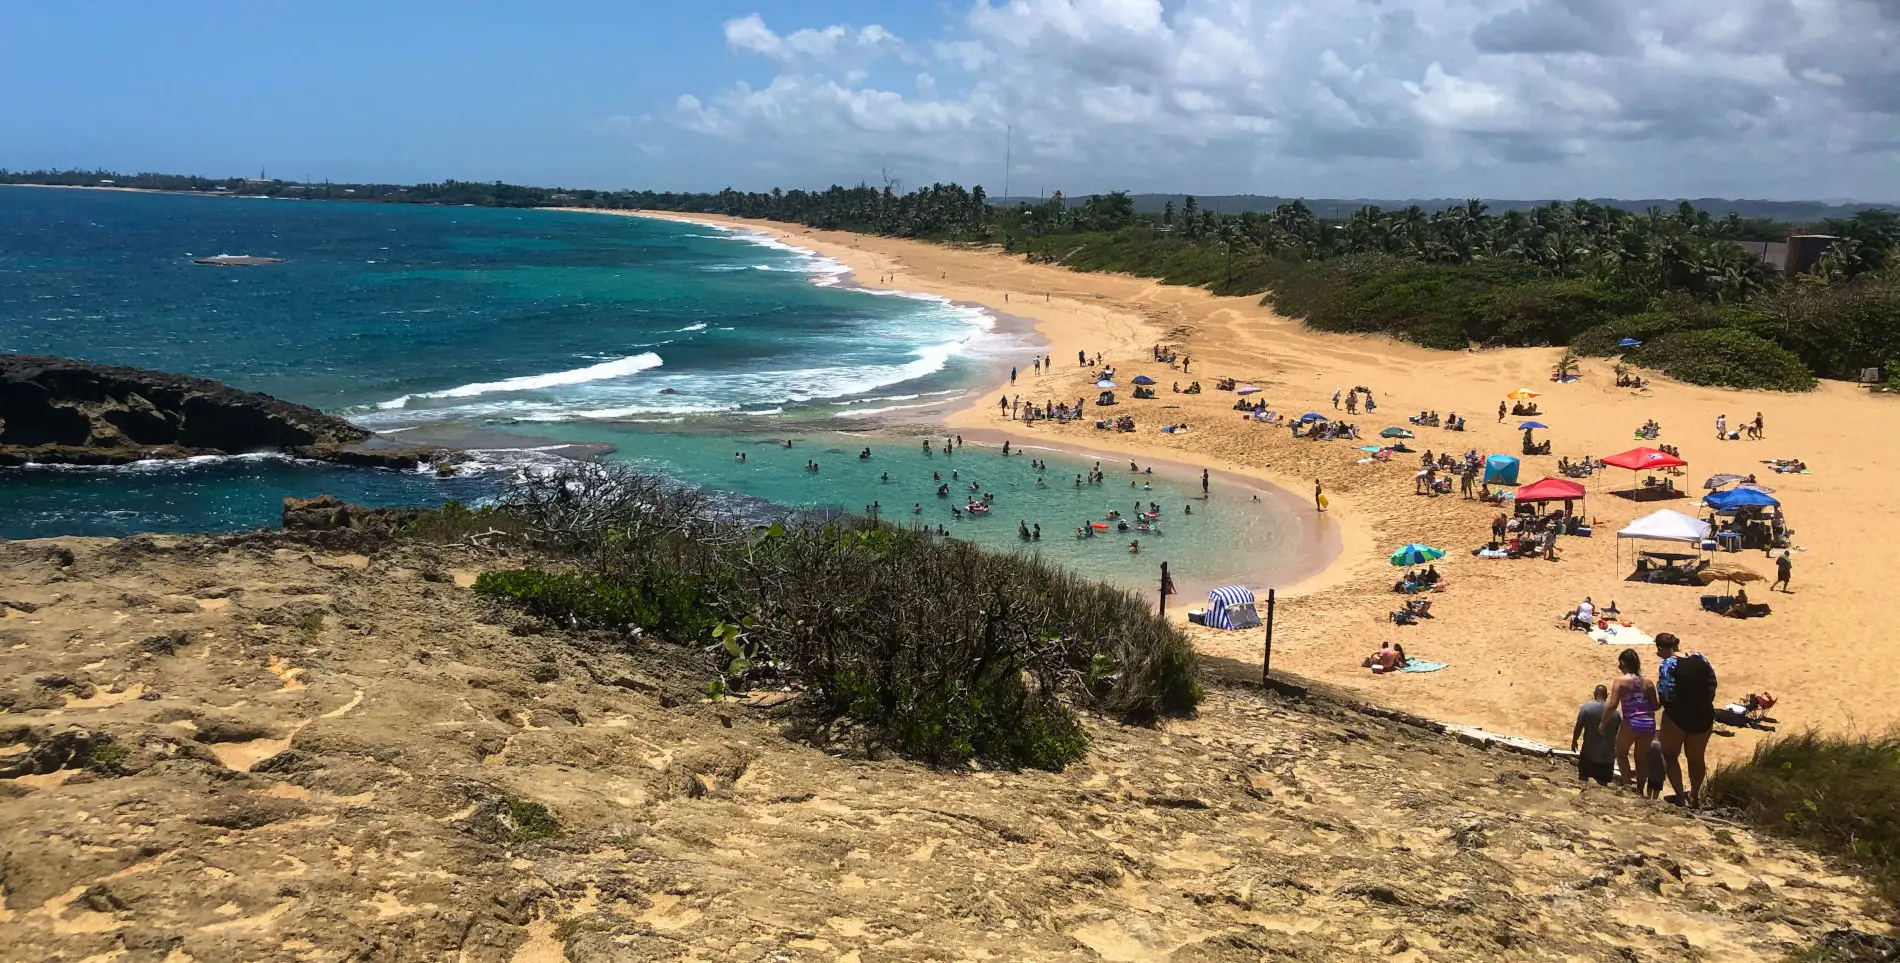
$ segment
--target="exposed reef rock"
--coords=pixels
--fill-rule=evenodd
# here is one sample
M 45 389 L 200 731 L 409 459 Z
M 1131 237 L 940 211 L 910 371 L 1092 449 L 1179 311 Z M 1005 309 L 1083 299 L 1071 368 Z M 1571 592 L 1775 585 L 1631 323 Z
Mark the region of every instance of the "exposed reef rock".
M 411 469 L 421 462 L 437 462 L 453 455 L 436 449 L 363 445 L 373 433 L 343 419 L 264 394 L 241 390 L 210 380 L 138 368 L 104 365 L 50 355 L 0 355 L 0 465 L 43 464 L 110 465 L 142 460 L 279 450 L 293 455 L 354 466 Z

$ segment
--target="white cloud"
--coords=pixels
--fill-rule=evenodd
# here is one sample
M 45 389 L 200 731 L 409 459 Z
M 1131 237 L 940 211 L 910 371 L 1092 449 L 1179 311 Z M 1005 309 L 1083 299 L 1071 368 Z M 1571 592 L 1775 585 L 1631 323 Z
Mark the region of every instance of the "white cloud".
M 1327 195 L 1599 195 L 1892 196 L 1900 126 L 1900 0 L 1415 0 L 1407 5 L 1362 0 L 978 0 L 931 36 L 900 37 L 878 24 L 807 25 L 779 34 L 755 14 L 723 24 L 728 47 L 773 63 L 772 81 L 680 95 L 671 117 L 686 129 L 778 159 L 807 184 L 856 179 L 891 165 L 913 183 L 955 179 L 997 186 L 1002 128 L 1015 126 L 1018 181 L 1081 192 L 1114 188 Z

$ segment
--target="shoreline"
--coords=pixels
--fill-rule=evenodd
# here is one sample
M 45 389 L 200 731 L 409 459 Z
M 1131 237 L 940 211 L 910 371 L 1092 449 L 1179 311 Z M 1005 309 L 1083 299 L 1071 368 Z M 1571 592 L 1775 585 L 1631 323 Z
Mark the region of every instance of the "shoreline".
M 1577 705 L 1614 674 L 1615 650 L 1558 627 L 1556 617 L 1590 595 L 1599 606 L 1611 599 L 1643 633 L 1674 632 L 1717 665 L 1723 702 L 1772 691 L 1783 730 L 1876 731 L 1900 722 L 1900 676 L 1840 673 L 1835 666 L 1874 664 L 1891 651 L 1879 598 L 1891 593 L 1879 565 L 1868 565 L 1867 534 L 1900 523 L 1900 507 L 1886 494 L 1900 474 L 1900 453 L 1876 441 L 1900 432 L 1900 406 L 1837 381 L 1800 395 L 1684 385 L 1652 371 L 1644 391 L 1616 388 L 1611 359 L 1584 358 L 1579 381 L 1555 385 L 1547 379 L 1560 347 L 1441 352 L 1378 335 L 1317 332 L 1250 297 L 1226 297 L 1126 275 L 1081 273 L 1000 252 L 709 215 L 625 213 L 758 231 L 846 264 L 859 279 L 1029 317 L 1055 363 L 1041 375 L 1019 366 L 1017 391 L 1026 399 L 1091 395 L 1083 368 L 1065 363 L 1079 349 L 1101 354 L 1125 376 L 1149 374 L 1161 384 L 1156 401 L 1130 400 L 1114 410 L 1138 416 L 1137 433 L 1096 433 L 1086 424 L 1024 426 L 995 416 L 996 383 L 943 418 L 951 430 L 995 429 L 1019 444 L 1063 443 L 1101 454 L 1201 465 L 1298 493 L 1320 480 L 1332 504 L 1323 524 L 1339 531 L 1340 553 L 1320 572 L 1281 589 L 1274 666 L 1387 706 L 1446 721 L 1566 745 Z M 1604 456 L 1633 447 L 1633 428 L 1654 419 L 1691 464 L 1678 483 L 1696 495 L 1709 474 L 1765 472 L 1764 459 L 1796 456 L 1815 467 L 1810 475 L 1766 475 L 1797 534 L 1795 592 L 1770 595 L 1771 616 L 1738 622 L 1701 611 L 1698 590 L 1636 581 L 1613 533 L 1661 507 L 1696 513 L 1692 498 L 1665 506 L 1611 496 L 1632 478 L 1615 470 L 1589 480 L 1583 510 L 1597 537 L 1562 539 L 1559 562 L 1473 559 L 1499 509 L 1457 496 L 1424 498 L 1408 486 L 1419 462 L 1364 463 L 1352 445 L 1294 440 L 1288 431 L 1243 421 L 1212 383 L 1223 375 L 1259 385 L 1271 411 L 1330 410 L 1333 392 L 1361 384 L 1375 388 L 1380 410 L 1354 418 L 1368 438 L 1424 409 L 1470 417 L 1467 433 L 1418 428 L 1414 449 L 1520 455 L 1517 421 L 1491 418 L 1504 394 L 1526 385 L 1538 392 L 1553 454 L 1522 457 L 1522 482 L 1556 474 L 1555 457 Z M 1413 541 L 1443 548 L 1448 590 L 1433 596 L 1435 618 L 1402 628 L 1386 617 L 1399 603 L 1387 554 Z M 1430 674 L 1370 675 L 1359 661 L 1386 640 L 1449 668 Z M 1203 654 L 1259 666 L 1258 636 L 1189 628 Z M 1718 414 L 1745 421 L 1758 409 L 1766 415 L 1768 441 L 1716 443 L 1704 430 Z M 1744 731 L 1711 744 L 1715 761 L 1745 756 L 1761 735 Z M 1151 360 L 1154 343 L 1175 345 L 1194 360 L 1190 375 Z M 1770 580 L 1775 562 L 1745 553 L 1720 557 Z M 1203 395 L 1171 394 L 1176 379 L 1206 384 Z M 1190 433 L 1161 434 L 1155 424 L 1191 422 Z M 1654 653 L 1643 649 L 1644 667 L 1653 676 Z
M 641 218 L 756 232 L 846 266 L 839 285 L 865 289 L 930 294 L 984 309 L 998 320 L 999 330 L 1006 320 L 1027 324 L 1053 362 L 1048 371 L 1064 366 L 1055 356 L 1057 344 L 1074 344 L 1086 335 L 1084 318 L 1099 316 L 1102 309 L 1057 298 L 1045 291 L 1045 301 L 1011 301 L 1006 291 L 986 291 L 956 285 L 956 294 L 934 289 L 927 278 L 905 274 L 897 263 L 884 263 L 858 245 L 813 238 L 811 231 L 793 226 L 719 215 L 587 208 L 547 208 L 564 212 Z M 1192 476 L 1202 467 L 1258 493 L 1270 495 L 1304 509 L 1309 501 L 1298 492 L 1304 482 L 1282 473 L 1220 459 L 1191 464 L 1177 452 L 1159 449 L 1118 433 L 1082 440 L 1051 438 L 1020 422 L 998 422 L 989 413 L 989 398 L 1012 393 L 1007 364 L 997 364 L 994 380 L 910 413 L 917 418 L 932 417 L 935 426 L 1019 445 L 1037 445 L 1070 455 L 1111 460 L 1130 456 L 1170 468 L 1177 476 Z M 1323 560 L 1295 559 L 1285 569 L 1293 573 L 1290 583 L 1273 586 L 1282 597 L 1297 597 L 1339 584 L 1348 573 L 1342 568 L 1350 549 L 1371 546 L 1371 536 L 1339 497 L 1329 494 L 1329 511 L 1318 520 L 1301 522 L 1301 542 L 1323 554 Z M 1047 386 L 1061 378 L 1051 372 L 1036 377 L 1018 367 L 1018 380 Z M 894 427 L 920 423 L 894 419 L 885 423 Z M 877 283 L 865 281 L 866 274 L 876 274 Z

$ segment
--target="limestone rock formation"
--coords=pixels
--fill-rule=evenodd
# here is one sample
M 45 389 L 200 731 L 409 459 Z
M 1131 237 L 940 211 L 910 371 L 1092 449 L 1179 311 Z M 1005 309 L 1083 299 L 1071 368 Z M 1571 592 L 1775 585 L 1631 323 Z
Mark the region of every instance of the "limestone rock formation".
M 144 369 L 98 364 L 53 356 L 0 354 L 0 465 L 39 463 L 110 465 L 144 459 L 281 450 L 300 456 L 356 466 L 413 469 L 418 463 L 438 460 L 440 454 L 431 449 L 354 447 L 372 437 L 371 431 L 316 409 L 199 378 Z

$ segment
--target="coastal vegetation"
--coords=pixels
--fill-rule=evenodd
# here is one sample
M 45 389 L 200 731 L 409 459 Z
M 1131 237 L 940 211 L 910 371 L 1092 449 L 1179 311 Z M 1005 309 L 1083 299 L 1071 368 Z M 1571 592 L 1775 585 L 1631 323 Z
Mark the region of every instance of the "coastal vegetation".
M 1494 212 L 1480 199 L 1430 212 L 1417 206 L 1320 211 L 1297 199 L 1266 210 L 1216 211 L 1189 196 L 1144 212 L 1127 192 L 995 204 L 982 188 L 939 183 L 904 192 L 895 181 L 814 191 L 614 192 L 455 181 L 414 185 L 341 185 L 84 171 L 0 172 L 0 183 L 93 184 L 354 200 L 523 207 L 556 205 L 708 213 L 766 219 L 820 228 L 955 243 L 998 244 L 1025 257 L 1087 271 L 1120 271 L 1232 295 L 1261 295 L 1278 310 L 1321 330 L 1386 333 L 1430 347 L 1459 350 L 1472 346 L 1567 345 L 1590 355 L 1624 354 L 1628 362 L 1701 384 L 1803 391 L 1818 377 L 1852 379 L 1868 368 L 1900 368 L 1900 211 L 1872 206 L 1804 225 L 1730 213 L 1720 218 L 1687 202 L 1642 210 L 1585 200 Z M 1797 256 L 1792 273 L 1769 262 L 1763 246 L 1805 231 L 1828 237 Z
M 788 686 L 811 692 L 827 717 L 852 719 L 904 754 L 938 765 L 967 762 L 1058 770 L 1086 754 L 1090 740 L 1074 714 L 1077 707 L 1136 722 L 1190 714 L 1201 699 L 1197 662 L 1186 636 L 1128 592 L 1079 578 L 1039 559 L 988 553 L 962 542 L 848 516 L 810 516 L 758 528 L 719 517 L 697 492 L 609 465 L 584 465 L 517 484 L 489 509 L 446 508 L 417 519 L 406 531 L 412 537 L 439 542 L 502 535 L 537 552 L 536 566 L 484 573 L 473 591 L 568 628 L 605 632 L 631 646 L 656 638 L 703 652 L 711 699 Z
M 1857 865 L 1891 898 L 1900 901 L 1900 730 L 1878 736 L 1828 737 L 1810 731 L 1773 738 L 1759 745 L 1747 761 L 1722 767 L 1713 775 L 1706 795 L 1715 805 L 1742 813 L 1752 824 L 1768 832 L 1800 839 Z

